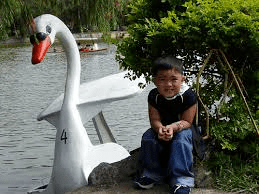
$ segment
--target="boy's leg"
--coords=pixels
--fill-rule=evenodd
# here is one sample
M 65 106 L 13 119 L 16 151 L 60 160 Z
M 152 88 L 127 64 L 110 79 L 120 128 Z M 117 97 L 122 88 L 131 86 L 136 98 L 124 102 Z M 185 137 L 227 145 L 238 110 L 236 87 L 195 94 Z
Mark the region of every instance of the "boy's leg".
M 194 185 L 193 163 L 193 154 L 192 133 L 191 129 L 184 129 L 176 134 L 172 142 L 171 147 L 171 151 L 170 155 L 169 164 L 168 163 L 169 170 L 170 186 L 172 187 L 176 185 L 180 185 L 189 187 L 193 187 Z
M 156 134 L 152 128 L 151 128 L 144 133 L 142 138 L 140 151 L 139 152 L 139 164 L 138 162 L 139 168 L 139 178 L 143 177 L 147 177 L 157 182 L 159 182 L 163 179 L 165 174 L 164 174 L 167 170 L 167 168 L 162 168 L 161 165 L 160 154 L 163 150 L 163 146 L 160 144 Z

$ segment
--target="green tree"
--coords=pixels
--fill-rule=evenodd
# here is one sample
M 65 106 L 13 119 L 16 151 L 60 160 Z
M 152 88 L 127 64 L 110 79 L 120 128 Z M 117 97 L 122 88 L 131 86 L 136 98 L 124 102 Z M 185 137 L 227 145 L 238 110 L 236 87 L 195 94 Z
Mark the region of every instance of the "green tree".
M 149 62 L 162 53 L 169 53 L 178 56 L 184 57 L 185 63 L 190 66 L 197 62 L 197 56 L 204 58 L 210 49 L 220 48 L 225 52 L 228 57 L 229 61 L 235 61 L 234 67 L 236 72 L 240 73 L 246 70 L 253 71 L 258 69 L 259 65 L 259 59 L 258 55 L 259 47 L 259 13 L 258 9 L 259 5 L 258 1 L 249 0 L 245 1 L 239 0 L 205 0 L 189 1 L 185 2 L 181 0 L 164 0 L 160 1 L 152 0 L 137 0 L 130 3 L 131 12 L 128 16 L 130 22 L 129 31 L 130 36 L 118 46 L 118 59 L 122 67 L 133 69 L 137 73 L 147 73 L 152 64 Z M 147 68 L 143 69 L 144 64 Z
M 17 35 L 17 27 L 15 24 L 17 17 L 15 17 L 21 13 L 19 2 L 20 1 L 14 0 L 3 0 L 0 6 L 1 13 L 0 18 L 0 39 L 4 39 L 4 38 L 8 37 L 9 34 Z
M 127 4 L 127 0 L 50 0 L 46 1 L 30 0 L 3 0 L 0 6 L 0 39 L 4 39 L 10 36 L 23 37 L 28 35 L 27 27 L 29 21 L 33 18 L 37 16 L 45 13 L 52 14 L 58 17 L 64 21 L 69 27 L 73 32 L 86 32 L 87 30 L 98 31 L 108 31 L 113 30 L 119 26 L 124 25 L 125 12 Z

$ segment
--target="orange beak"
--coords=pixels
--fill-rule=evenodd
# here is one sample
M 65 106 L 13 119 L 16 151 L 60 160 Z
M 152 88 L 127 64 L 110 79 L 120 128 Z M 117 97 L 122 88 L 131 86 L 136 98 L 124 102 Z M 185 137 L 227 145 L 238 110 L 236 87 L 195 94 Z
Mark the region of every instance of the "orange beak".
M 41 62 L 44 58 L 47 52 L 51 45 L 51 41 L 49 37 L 47 36 L 45 40 L 39 42 L 39 44 L 34 43 L 33 45 L 32 58 L 32 64 L 37 64 Z

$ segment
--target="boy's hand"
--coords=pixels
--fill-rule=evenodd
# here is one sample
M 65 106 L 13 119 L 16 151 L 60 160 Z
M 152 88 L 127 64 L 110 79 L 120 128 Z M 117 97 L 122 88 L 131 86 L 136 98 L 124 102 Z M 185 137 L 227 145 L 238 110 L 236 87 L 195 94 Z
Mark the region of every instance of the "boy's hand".
M 166 126 L 166 130 L 167 129 L 165 133 L 165 139 L 163 140 L 168 141 L 172 140 L 174 131 L 173 130 L 171 127 Z
M 164 140 L 165 137 L 166 127 L 164 126 L 160 127 L 159 128 L 158 135 L 158 139 L 163 140 Z
M 172 140 L 173 136 L 173 132 L 172 128 L 165 126 L 167 127 L 163 126 L 159 128 L 158 138 L 161 140 L 165 141 L 169 141 Z
M 175 123 L 168 125 L 165 127 L 169 129 L 168 130 L 172 131 L 172 133 L 175 133 L 179 131 L 179 126 Z

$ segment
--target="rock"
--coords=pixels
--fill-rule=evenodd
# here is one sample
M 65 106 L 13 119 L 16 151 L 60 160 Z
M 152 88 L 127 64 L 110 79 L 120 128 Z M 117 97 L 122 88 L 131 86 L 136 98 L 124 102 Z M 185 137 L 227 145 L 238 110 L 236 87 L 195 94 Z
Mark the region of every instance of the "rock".
M 125 159 L 115 163 L 110 164 L 106 163 L 102 163 L 95 168 L 91 173 L 88 180 L 89 181 L 89 185 L 101 185 L 105 187 L 106 186 L 114 185 L 125 181 L 132 180 L 136 173 L 137 165 L 137 161 L 138 157 L 139 149 L 138 149 L 131 151 L 129 157 Z
M 106 163 L 101 163 L 93 170 L 89 177 L 88 182 L 89 180 L 89 185 L 112 185 L 116 184 L 119 179 L 119 173 L 118 168 L 117 168 L 110 164 Z

